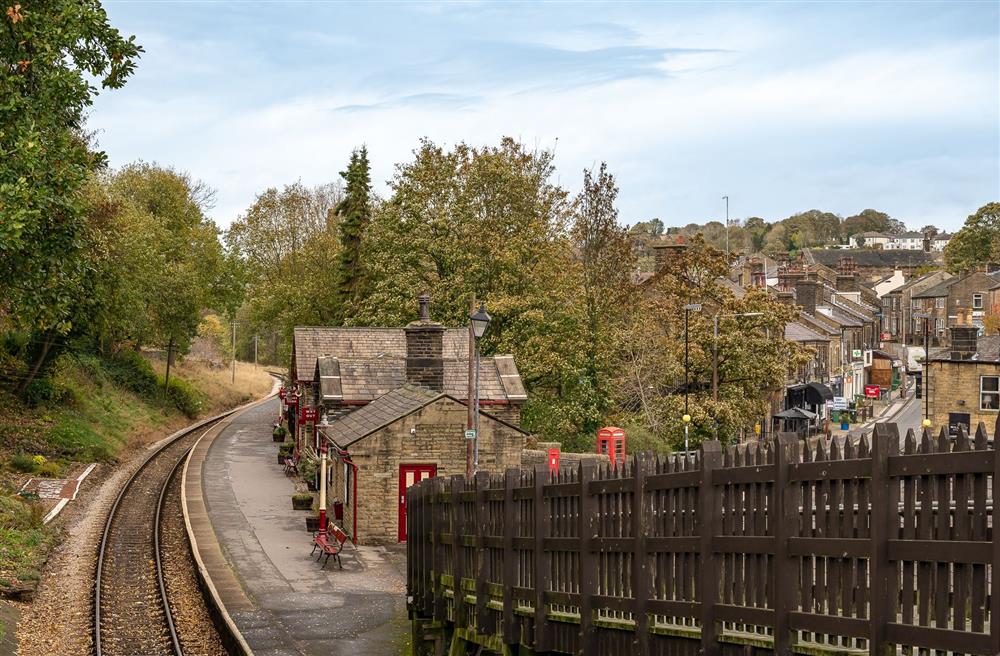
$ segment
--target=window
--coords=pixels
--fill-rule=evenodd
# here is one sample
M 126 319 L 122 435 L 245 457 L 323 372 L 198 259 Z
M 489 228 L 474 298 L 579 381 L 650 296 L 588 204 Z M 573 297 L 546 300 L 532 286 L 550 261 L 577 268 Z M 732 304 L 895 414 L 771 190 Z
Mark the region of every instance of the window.
M 973 309 L 982 309 L 983 305 L 983 294 L 973 294 L 972 299 L 972 305 Z
M 921 300 L 917 299 L 913 299 L 912 301 L 911 299 L 911 308 L 915 310 L 919 310 L 921 307 Z
M 945 307 L 945 303 L 946 299 L 945 297 L 937 297 L 939 298 L 935 298 L 935 308 L 936 308 L 940 309 Z
M 1000 410 L 1000 376 L 981 376 L 980 396 L 981 398 L 980 406 L 981 410 Z

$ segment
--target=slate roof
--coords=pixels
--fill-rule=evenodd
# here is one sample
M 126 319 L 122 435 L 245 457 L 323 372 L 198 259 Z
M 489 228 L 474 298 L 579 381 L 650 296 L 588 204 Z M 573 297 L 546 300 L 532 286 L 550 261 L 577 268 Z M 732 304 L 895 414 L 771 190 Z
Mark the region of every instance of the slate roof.
M 406 344 L 404 328 L 296 327 L 294 332 L 293 359 L 296 380 L 312 383 L 319 368 L 321 393 L 323 400 L 370 401 L 406 384 L 405 362 Z M 480 398 L 493 401 L 522 401 L 528 398 L 512 355 L 491 356 L 480 359 Z M 468 330 L 464 328 L 449 328 L 443 333 L 444 392 L 460 399 L 467 397 L 469 363 L 468 358 Z
M 360 440 L 410 414 L 442 398 L 448 398 L 459 403 L 463 403 L 449 394 L 439 393 L 417 385 L 406 384 L 380 396 L 362 407 L 338 419 L 333 423 L 321 429 L 324 435 L 343 450 Z M 480 415 L 504 424 L 525 434 L 526 432 L 483 411 Z
M 830 342 L 829 338 L 814 331 L 802 324 L 797 322 L 791 322 L 785 325 L 784 336 L 786 340 L 798 342 Z
M 948 295 L 950 287 L 957 283 L 962 278 L 959 276 L 955 276 L 933 286 L 921 292 L 912 295 L 912 299 L 931 298 L 940 297 Z
M 852 257 L 857 267 L 873 267 L 898 268 L 902 266 L 931 266 L 939 264 L 942 257 L 940 253 L 928 253 L 923 251 L 890 249 L 884 250 L 862 249 L 804 249 L 805 256 L 813 262 L 836 268 L 841 257 Z
M 836 329 L 807 313 L 801 312 L 799 316 L 799 321 L 806 325 L 809 329 L 819 333 L 820 334 L 826 333 L 828 335 L 837 335 L 841 332 L 837 329 Z
M 970 360 L 952 360 L 950 356 L 952 350 L 948 347 L 931 349 L 930 354 L 931 361 L 940 360 L 952 362 L 996 362 L 1000 363 L 1000 336 L 994 335 L 989 336 L 979 336 L 977 342 L 977 351 L 974 357 Z

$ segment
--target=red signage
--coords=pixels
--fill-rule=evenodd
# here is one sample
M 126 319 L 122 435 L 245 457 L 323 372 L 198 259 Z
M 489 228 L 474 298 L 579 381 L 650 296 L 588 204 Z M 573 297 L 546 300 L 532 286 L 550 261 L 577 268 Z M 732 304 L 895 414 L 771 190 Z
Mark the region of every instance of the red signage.
M 559 467 L 560 455 L 560 448 L 553 448 L 548 450 L 548 468 L 550 472 L 554 472 L 558 471 Z
M 287 392 L 285 388 L 283 387 L 279 389 L 278 395 L 280 399 L 284 400 L 287 396 Z
M 287 406 L 297 406 L 299 400 L 298 396 L 294 395 L 295 394 L 287 395 L 284 401 Z
M 864 390 L 865 396 L 869 398 L 879 398 L 881 394 L 881 390 L 880 386 L 876 385 L 865 385 Z
M 300 421 L 305 422 L 315 422 L 317 418 L 317 408 L 303 407 L 300 410 Z
M 891 334 L 887 332 L 883 332 L 880 337 L 882 341 L 887 341 L 891 339 Z

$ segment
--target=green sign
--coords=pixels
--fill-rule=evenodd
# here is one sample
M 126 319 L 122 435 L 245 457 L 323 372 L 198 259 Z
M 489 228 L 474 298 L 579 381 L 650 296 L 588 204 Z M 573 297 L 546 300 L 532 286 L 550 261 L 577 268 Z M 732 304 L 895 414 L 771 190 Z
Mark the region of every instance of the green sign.
M 470 429 L 465 431 L 465 438 L 470 440 L 476 438 L 476 432 L 474 429 Z

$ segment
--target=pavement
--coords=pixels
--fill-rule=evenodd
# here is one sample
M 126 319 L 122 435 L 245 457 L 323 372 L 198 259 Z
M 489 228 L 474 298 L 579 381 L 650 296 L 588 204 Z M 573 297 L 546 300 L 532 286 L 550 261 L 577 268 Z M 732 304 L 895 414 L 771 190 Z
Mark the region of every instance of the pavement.
M 405 550 L 402 545 L 390 547 L 346 547 L 342 556 L 344 570 L 338 569 L 332 560 L 325 570 L 311 555 L 311 534 L 304 529 L 308 511 L 292 511 L 290 502 L 296 486 L 276 460 L 276 448 L 271 439 L 271 428 L 278 411 L 277 399 L 246 410 L 232 419 L 215 437 L 200 463 L 202 491 L 207 515 L 229 572 L 219 572 L 221 581 L 234 574 L 250 603 L 237 603 L 228 612 L 256 656 L 286 656 L 393 655 L 407 653 L 409 630 L 405 606 Z M 204 548 L 203 539 L 199 537 L 199 552 Z
M 857 440 L 863 435 L 872 433 L 876 423 L 896 423 L 899 429 L 901 447 L 908 428 L 913 428 L 915 432 L 919 431 L 921 424 L 921 405 L 912 392 L 904 398 L 893 399 L 880 413 L 866 423 L 854 426 L 848 431 L 839 430 L 839 426 L 831 424 L 831 434 L 835 437 L 842 438 L 849 435 L 853 442 Z

